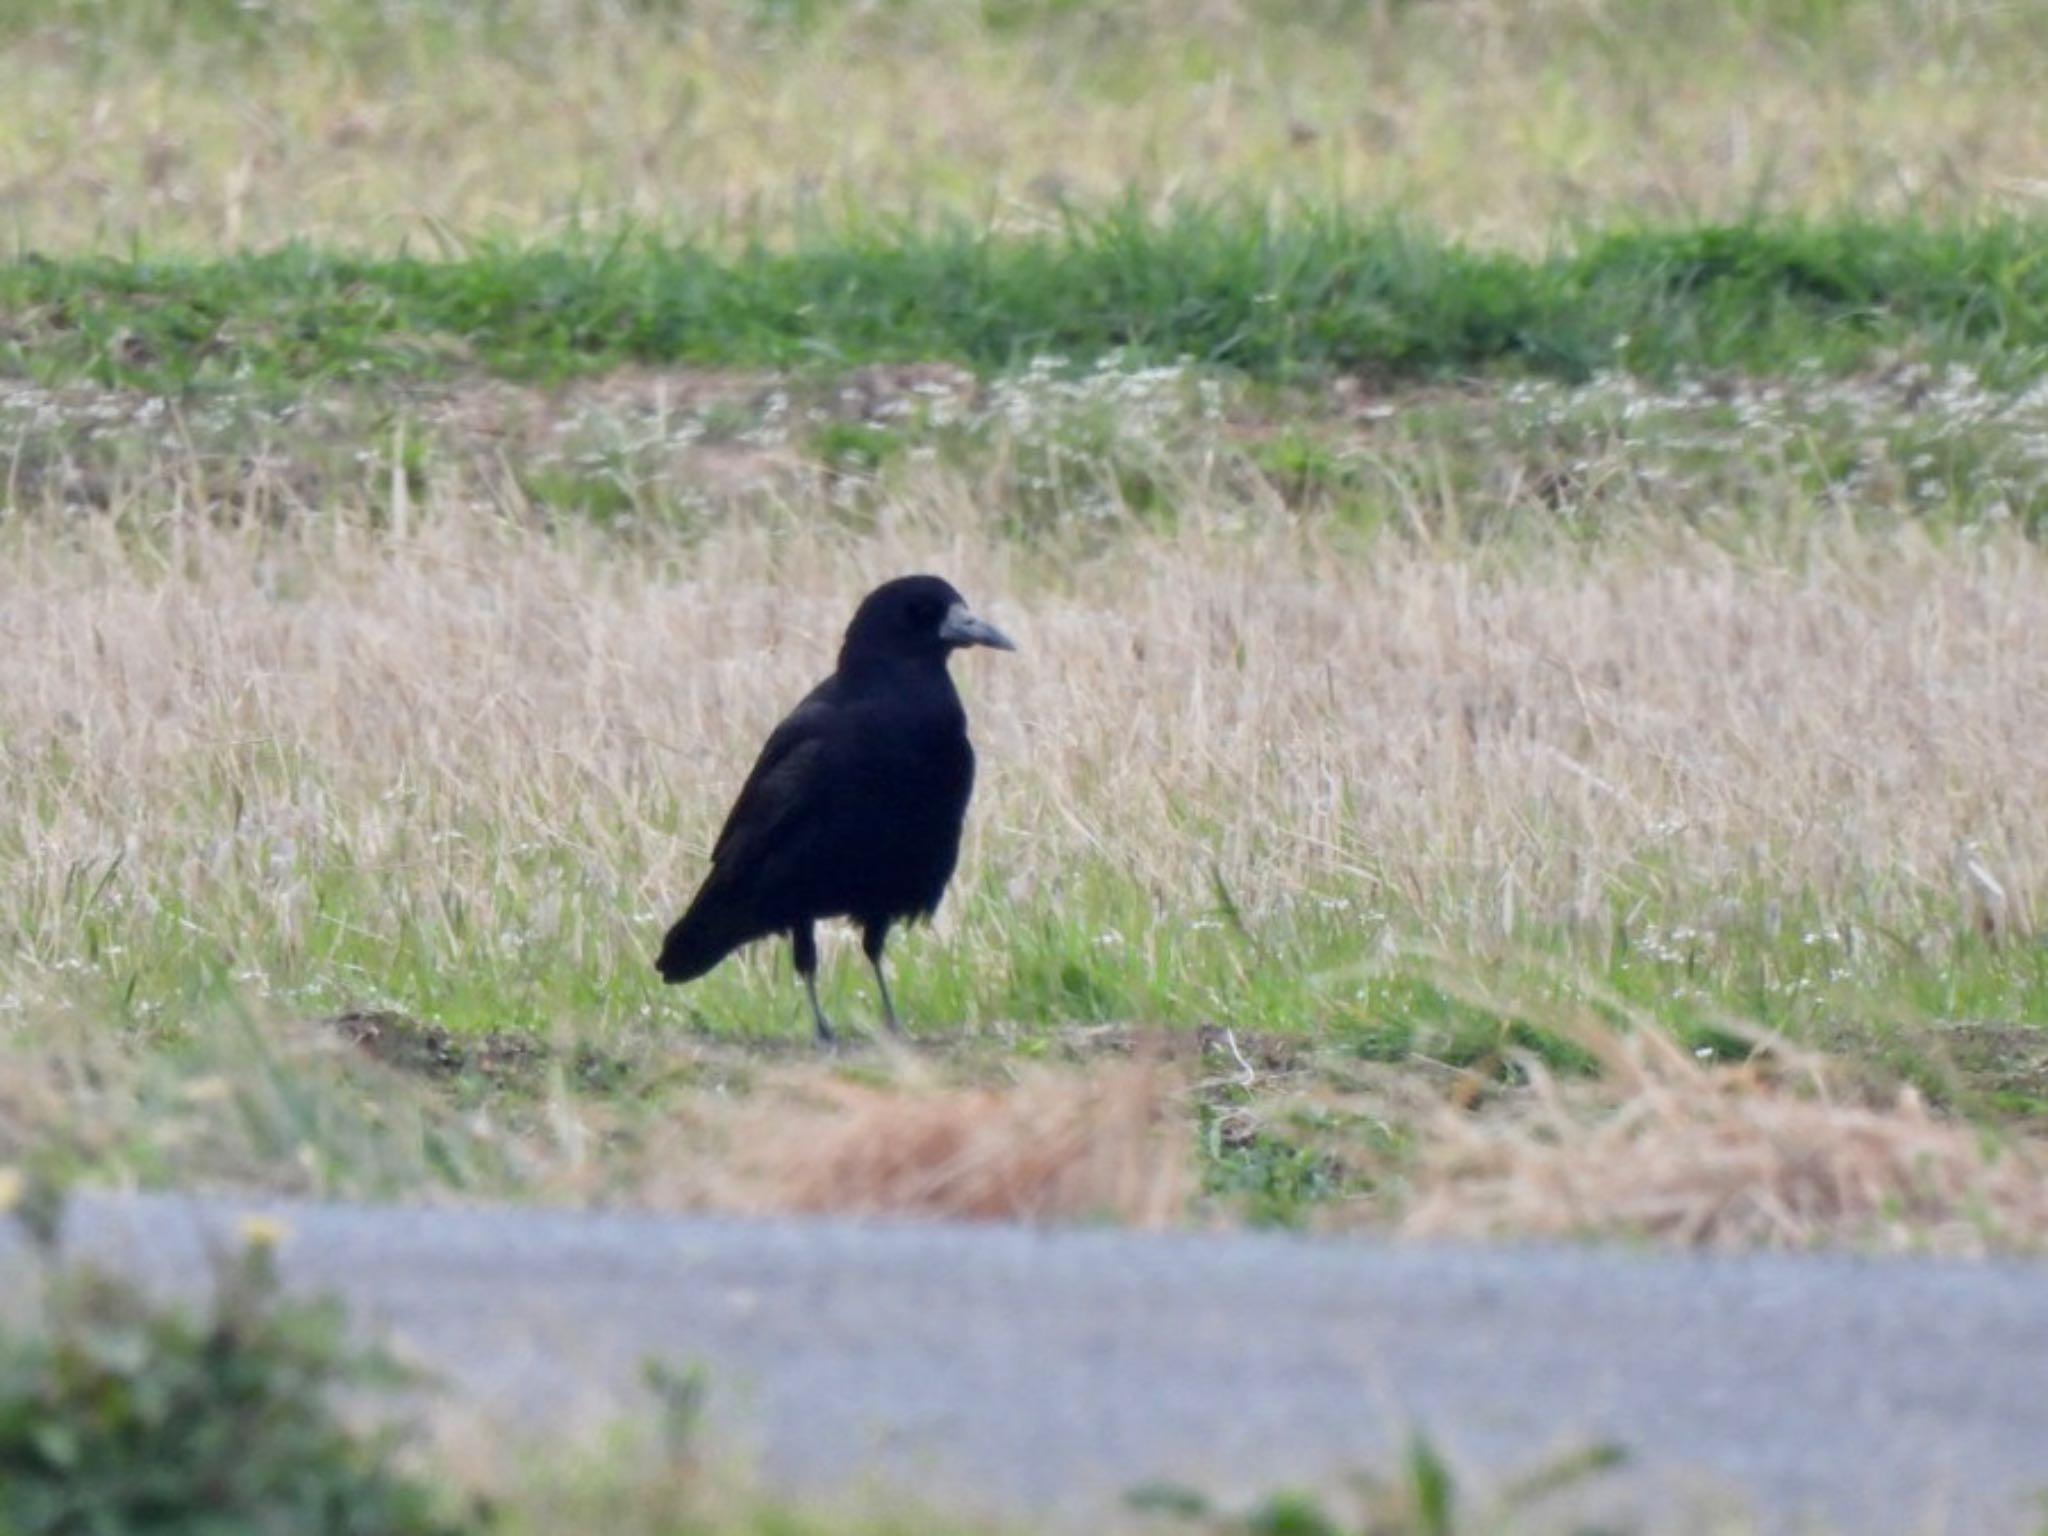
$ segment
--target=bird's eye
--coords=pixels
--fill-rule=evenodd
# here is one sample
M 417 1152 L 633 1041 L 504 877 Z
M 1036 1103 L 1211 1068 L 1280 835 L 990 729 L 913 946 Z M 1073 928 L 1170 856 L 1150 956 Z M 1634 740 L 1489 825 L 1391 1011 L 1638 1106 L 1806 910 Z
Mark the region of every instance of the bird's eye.
M 915 627 L 922 629 L 932 629 L 938 627 L 944 617 L 944 607 L 934 600 L 925 599 L 917 602 L 913 608 L 912 616 Z

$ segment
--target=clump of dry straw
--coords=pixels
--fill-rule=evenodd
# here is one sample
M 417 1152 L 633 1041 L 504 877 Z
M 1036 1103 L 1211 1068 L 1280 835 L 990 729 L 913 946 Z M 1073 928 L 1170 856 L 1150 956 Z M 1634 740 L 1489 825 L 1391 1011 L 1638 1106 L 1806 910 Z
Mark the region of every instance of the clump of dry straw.
M 1601 1062 L 1599 1083 L 1567 1085 L 1532 1061 L 1529 1091 L 1498 1112 L 1479 1114 L 1445 1108 L 1427 1124 L 1413 1175 L 1412 1198 L 1398 1224 L 1404 1236 L 1637 1237 L 1675 1246 L 1728 1250 L 1849 1247 L 1965 1254 L 2048 1247 L 2048 1180 L 2032 1150 L 1938 1116 L 1909 1088 L 1885 1104 L 1837 1097 L 1820 1062 L 1766 1041 L 1749 1061 L 1732 1066 L 1699 1059 L 1661 1032 L 1639 1027 L 1625 1033 L 1587 1031 L 1581 1041 Z
M 732 1141 L 737 1150 L 712 1203 L 751 1210 L 1039 1222 L 1110 1220 L 1137 1227 L 1161 1227 L 1184 1220 L 1193 1188 L 1188 1135 L 1171 1108 L 1167 1080 L 1156 1065 L 1137 1061 L 1089 1074 L 1035 1073 L 1004 1087 L 946 1087 L 916 1080 L 883 1086 L 813 1075 L 787 1080 L 740 1113 Z

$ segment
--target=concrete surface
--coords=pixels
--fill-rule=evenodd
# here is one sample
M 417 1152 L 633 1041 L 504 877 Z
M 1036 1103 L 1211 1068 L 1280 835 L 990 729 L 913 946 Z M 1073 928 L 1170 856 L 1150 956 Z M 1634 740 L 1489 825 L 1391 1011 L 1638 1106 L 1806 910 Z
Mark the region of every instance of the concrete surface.
M 208 1252 L 233 1241 L 241 1213 L 260 1210 L 284 1222 L 283 1269 L 291 1285 L 336 1292 L 494 1421 L 556 1437 L 637 1411 L 647 1359 L 710 1370 L 710 1424 L 778 1486 L 817 1493 L 876 1475 L 929 1499 L 1087 1524 L 1138 1482 L 1170 1477 L 1231 1498 L 1387 1465 L 1412 1425 L 1483 1481 L 1598 1441 L 1624 1447 L 1633 1470 L 1613 1483 L 1617 1505 L 1668 1517 L 1732 1499 L 1784 1530 L 1818 1516 L 1843 1533 L 2040 1531 L 2048 1471 L 2048 1266 L 1809 1257 L 1689 1258 L 1558 1248 L 1391 1247 L 1368 1241 L 691 1218 L 488 1209 L 402 1209 L 106 1196 L 78 1198 L 67 1215 L 67 1246 L 186 1294 L 208 1282 Z

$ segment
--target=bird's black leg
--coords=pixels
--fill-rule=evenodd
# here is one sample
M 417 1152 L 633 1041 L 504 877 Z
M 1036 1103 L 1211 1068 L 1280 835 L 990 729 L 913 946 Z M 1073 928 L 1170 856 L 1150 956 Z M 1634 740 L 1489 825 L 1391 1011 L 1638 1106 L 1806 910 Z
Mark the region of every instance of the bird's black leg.
M 835 1033 L 822 1009 L 817 996 L 815 981 L 818 959 L 813 928 L 811 922 L 802 922 L 790 930 L 795 968 L 803 980 L 813 1017 L 818 1041 L 822 1044 L 831 1044 L 835 1039 Z
M 892 1034 L 901 1035 L 903 1031 L 893 1006 L 882 964 L 882 956 L 889 926 L 887 920 L 864 924 L 862 946 L 875 974 L 887 1026 Z

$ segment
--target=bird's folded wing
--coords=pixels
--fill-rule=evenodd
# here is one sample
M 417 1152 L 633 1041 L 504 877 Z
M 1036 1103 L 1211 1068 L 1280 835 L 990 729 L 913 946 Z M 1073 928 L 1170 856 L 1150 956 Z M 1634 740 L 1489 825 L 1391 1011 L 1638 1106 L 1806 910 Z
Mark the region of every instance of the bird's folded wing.
M 782 722 L 771 735 L 744 784 L 715 842 L 711 860 L 715 870 L 728 863 L 755 864 L 773 853 L 823 810 L 829 792 L 827 710 L 809 701 Z

